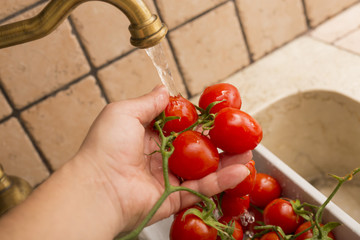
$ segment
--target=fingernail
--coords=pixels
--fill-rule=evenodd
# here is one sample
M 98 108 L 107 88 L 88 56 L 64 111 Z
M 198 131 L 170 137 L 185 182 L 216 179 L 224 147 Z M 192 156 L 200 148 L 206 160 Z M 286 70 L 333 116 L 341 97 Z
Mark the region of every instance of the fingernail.
M 251 174 L 251 173 L 248 167 L 246 167 L 247 169 L 247 176 Z

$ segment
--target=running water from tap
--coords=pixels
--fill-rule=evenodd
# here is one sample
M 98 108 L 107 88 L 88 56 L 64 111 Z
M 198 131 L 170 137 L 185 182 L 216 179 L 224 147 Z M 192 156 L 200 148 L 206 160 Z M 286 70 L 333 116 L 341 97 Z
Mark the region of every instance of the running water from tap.
M 162 83 L 166 86 L 171 96 L 175 96 L 180 94 L 178 90 L 176 88 L 175 83 L 170 70 L 169 67 L 168 62 L 165 55 L 162 47 L 162 43 L 160 43 L 152 47 L 145 49 L 148 55 L 152 61 L 157 71 Z

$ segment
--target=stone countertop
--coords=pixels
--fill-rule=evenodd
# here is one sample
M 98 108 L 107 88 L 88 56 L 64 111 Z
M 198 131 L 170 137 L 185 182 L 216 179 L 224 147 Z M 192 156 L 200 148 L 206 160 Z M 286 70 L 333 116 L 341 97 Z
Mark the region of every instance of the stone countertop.
M 239 88 L 243 101 L 242 109 L 248 113 L 255 114 L 281 98 L 300 92 L 304 92 L 312 90 L 321 90 L 334 91 L 347 96 L 355 100 L 360 102 L 360 56 L 332 45 L 322 42 L 307 35 L 299 38 L 267 56 L 225 80 Z

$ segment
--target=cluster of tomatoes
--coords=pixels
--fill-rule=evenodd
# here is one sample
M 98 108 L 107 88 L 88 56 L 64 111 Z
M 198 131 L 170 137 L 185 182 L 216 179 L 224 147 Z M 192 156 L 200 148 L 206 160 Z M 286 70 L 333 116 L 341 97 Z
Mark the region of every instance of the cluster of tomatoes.
M 199 179 L 217 170 L 220 157 L 219 158 L 218 148 L 229 153 L 241 153 L 255 148 L 262 139 L 262 129 L 255 119 L 245 112 L 240 109 L 242 103 L 239 92 L 233 85 L 225 83 L 220 83 L 209 87 L 205 89 L 200 99 L 198 108 L 186 99 L 181 96 L 170 97 L 170 101 L 164 112 L 166 117 L 174 117 L 177 119 L 166 121 L 162 129 L 163 133 L 167 136 L 174 132 L 179 133 L 176 138 L 172 143 L 174 150 L 168 162 L 170 171 L 179 177 L 185 180 L 190 180 Z M 199 126 L 201 129 L 194 130 L 193 126 Z
M 170 97 L 170 101 L 164 112 L 164 120 L 161 128 L 164 136 L 173 136 L 172 145 L 173 151 L 168 160 L 168 166 L 171 172 L 183 180 L 193 180 L 202 178 L 211 173 L 216 171 L 221 160 L 218 149 L 229 154 L 239 154 L 255 148 L 260 142 L 262 138 L 262 128 L 253 117 L 240 109 L 242 102 L 237 88 L 230 84 L 220 83 L 206 88 L 199 99 L 199 108 L 181 96 Z M 244 232 L 257 233 L 256 226 L 266 225 L 279 226 L 285 235 L 303 232 L 296 240 L 306 239 L 312 236 L 311 223 L 306 221 L 294 211 L 294 207 L 291 200 L 281 198 L 281 187 L 275 178 L 263 173 L 257 173 L 253 159 L 246 165 L 250 173 L 244 180 L 233 189 L 229 189 L 213 198 L 217 207 L 215 220 L 222 224 L 217 226 L 229 226 L 223 231 L 219 231 L 195 214 L 188 214 L 189 209 L 183 210 L 176 214 L 171 228 L 170 235 L 170 240 L 183 240 L 196 239 L 205 240 L 228 239 L 243 240 Z M 257 240 L 272 240 L 283 239 L 279 233 L 270 230 Z M 192 207 L 202 212 L 204 210 L 199 206 Z M 330 237 L 334 239 L 330 232 Z

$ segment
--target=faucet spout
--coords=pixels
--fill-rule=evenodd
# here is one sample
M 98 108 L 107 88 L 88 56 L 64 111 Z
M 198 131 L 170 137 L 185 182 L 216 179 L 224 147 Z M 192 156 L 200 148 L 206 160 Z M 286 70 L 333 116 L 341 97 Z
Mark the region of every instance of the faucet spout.
M 4 48 L 42 38 L 52 32 L 76 7 L 83 3 L 92 0 L 51 0 L 39 14 L 31 18 L 17 22 L 1 26 L 0 27 L 0 48 Z M 165 36 L 168 30 L 165 24 L 161 22 L 158 16 L 154 14 L 152 14 L 146 5 L 142 0 L 99 0 L 111 4 L 119 9 L 126 15 L 130 22 L 129 30 L 131 34 L 130 42 L 134 46 L 140 48 L 146 48 L 151 47 L 159 43 Z

